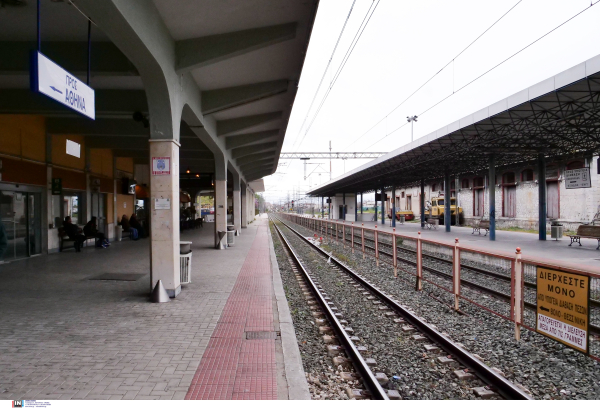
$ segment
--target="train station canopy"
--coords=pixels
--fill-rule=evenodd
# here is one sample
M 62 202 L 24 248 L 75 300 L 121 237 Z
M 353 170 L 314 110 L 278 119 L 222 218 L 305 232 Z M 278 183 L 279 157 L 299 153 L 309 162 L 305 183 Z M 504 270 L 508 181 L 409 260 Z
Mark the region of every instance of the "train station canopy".
M 547 158 L 592 155 L 600 152 L 600 59 L 599 55 L 491 105 L 359 167 L 308 192 L 312 196 L 331 196 L 337 193 L 371 192 L 382 187 L 407 186 L 426 180 L 443 178 L 447 171 L 452 175 L 480 172 L 489 168 L 490 155 L 494 156 L 497 167 L 536 160 L 541 153 Z
M 132 157 L 137 161 L 148 163 L 149 152 L 148 137 L 161 136 L 154 123 L 172 111 L 171 116 L 160 123 L 174 122 L 172 129 L 179 130 L 179 117 L 183 117 L 180 134 L 173 135 L 181 143 L 180 168 L 198 172 L 214 172 L 213 153 L 224 154 L 232 169 L 246 181 L 255 180 L 275 172 L 288 121 L 294 101 L 318 5 L 318 0 L 293 0 L 278 2 L 267 0 L 228 1 L 214 0 L 155 0 L 151 1 L 89 0 L 67 1 L 41 1 L 41 52 L 83 81 L 87 78 L 88 18 L 92 21 L 91 36 L 91 85 L 96 95 L 96 121 L 84 118 L 54 102 L 29 90 L 29 52 L 36 49 L 36 1 L 0 1 L 0 114 L 33 114 L 46 116 L 49 134 L 78 134 L 86 137 L 86 146 L 94 148 L 113 148 L 118 157 Z M 132 119 L 137 111 L 138 122 Z

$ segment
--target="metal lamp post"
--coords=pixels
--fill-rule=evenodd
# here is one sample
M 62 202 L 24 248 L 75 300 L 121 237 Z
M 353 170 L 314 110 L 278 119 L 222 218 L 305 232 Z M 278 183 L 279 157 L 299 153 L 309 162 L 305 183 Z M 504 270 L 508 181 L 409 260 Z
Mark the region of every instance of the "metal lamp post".
M 412 116 L 407 116 L 407 120 L 410 124 L 411 122 L 411 142 L 413 142 L 413 130 L 414 122 L 418 122 L 417 121 L 418 116 L 416 115 Z

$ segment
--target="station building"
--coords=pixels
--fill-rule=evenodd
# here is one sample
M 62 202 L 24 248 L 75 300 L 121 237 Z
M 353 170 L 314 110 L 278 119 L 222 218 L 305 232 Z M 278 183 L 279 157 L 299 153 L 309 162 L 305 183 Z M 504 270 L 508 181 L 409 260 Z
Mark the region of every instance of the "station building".
M 576 157 L 556 161 L 546 164 L 546 187 L 547 219 L 561 224 L 568 230 L 575 231 L 579 225 L 592 222 L 597 216 L 600 204 L 600 176 L 598 172 L 598 156 Z M 513 227 L 532 230 L 538 230 L 539 212 L 539 173 L 534 162 L 498 168 L 494 183 L 496 208 L 496 225 L 501 228 Z M 463 209 L 461 224 L 471 225 L 481 218 L 489 219 L 489 206 L 488 199 L 490 186 L 488 174 L 482 172 L 478 174 L 463 174 L 450 181 L 451 197 L 457 197 L 457 205 Z M 417 220 L 421 213 L 420 186 L 395 189 L 395 207 L 397 211 L 413 211 Z M 564 171 L 579 168 L 590 168 L 591 182 L 592 187 L 583 189 L 566 189 Z M 425 182 L 424 201 L 429 203 L 432 198 L 444 197 L 444 178 Z M 386 208 L 392 208 L 392 193 L 390 189 L 386 193 Z

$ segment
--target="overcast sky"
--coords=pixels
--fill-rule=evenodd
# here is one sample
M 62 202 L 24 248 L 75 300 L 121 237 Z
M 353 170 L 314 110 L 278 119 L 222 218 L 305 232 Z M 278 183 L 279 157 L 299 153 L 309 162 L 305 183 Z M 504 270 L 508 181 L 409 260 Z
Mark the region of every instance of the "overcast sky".
M 359 151 L 388 152 L 410 142 L 412 128 L 406 124 L 406 115 L 420 115 L 413 132 L 416 139 L 588 59 L 600 54 L 600 4 L 595 5 L 519 54 L 465 88 L 460 88 L 570 18 L 590 6 L 590 0 L 433 0 L 425 1 L 391 0 L 357 0 L 312 109 L 309 108 L 354 0 L 321 0 L 282 151 L 327 152 L 331 139 L 333 151 L 352 152 Z M 305 191 L 329 180 L 329 160 L 311 159 L 307 168 L 312 175 L 304 182 L 302 161 L 280 159 L 277 173 L 265 179 L 267 201 L 278 202 L 294 191 Z M 371 5 L 378 5 L 315 120 L 315 113 Z M 367 160 L 333 160 L 333 178 L 367 162 Z M 426 81 L 453 59 L 449 65 L 426 86 L 393 112 L 388 114 Z M 453 58 L 516 4 L 514 8 L 457 59 Z M 430 109 L 433 105 L 450 95 L 445 101 Z

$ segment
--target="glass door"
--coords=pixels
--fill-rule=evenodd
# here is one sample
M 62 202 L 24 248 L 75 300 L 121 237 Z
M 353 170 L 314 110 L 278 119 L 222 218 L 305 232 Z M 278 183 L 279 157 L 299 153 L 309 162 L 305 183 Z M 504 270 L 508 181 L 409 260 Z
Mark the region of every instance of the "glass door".
M 2 260 L 9 261 L 25 258 L 29 256 L 41 253 L 41 195 L 38 193 L 27 193 L 8 191 L 0 191 L 0 218 L 7 234 L 8 248 Z
M 106 224 L 105 203 L 106 195 L 102 193 L 92 193 L 91 197 L 92 211 L 92 216 L 95 216 L 97 219 L 97 225 L 98 231 L 106 234 Z

